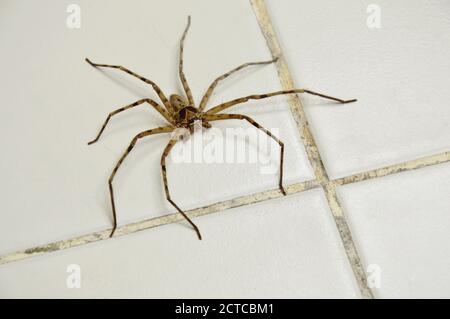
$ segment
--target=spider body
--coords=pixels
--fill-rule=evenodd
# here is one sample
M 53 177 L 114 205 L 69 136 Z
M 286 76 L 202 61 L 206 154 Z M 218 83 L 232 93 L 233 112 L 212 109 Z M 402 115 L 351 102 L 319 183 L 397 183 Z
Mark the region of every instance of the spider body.
M 211 126 L 208 122 L 202 119 L 203 112 L 199 111 L 200 110 L 193 105 L 189 105 L 189 102 L 183 97 L 177 94 L 172 94 L 169 99 L 169 102 L 173 108 L 175 112 L 174 120 L 177 127 L 186 128 L 192 133 L 194 129 L 194 125 L 196 121 L 201 121 L 201 125 L 206 128 L 210 128 Z
M 177 94 L 172 94 L 168 99 L 156 83 L 120 65 L 96 64 L 87 59 L 85 60 L 94 67 L 101 67 L 118 69 L 152 86 L 161 101 L 163 106 L 151 99 L 147 98 L 139 100 L 129 105 L 117 109 L 109 114 L 95 139 L 89 142 L 89 145 L 97 142 L 109 121 L 112 117 L 122 112 L 146 103 L 153 107 L 167 121 L 167 125 L 143 131 L 138 134 L 133 138 L 114 168 L 108 181 L 113 217 L 113 226 L 110 237 L 112 237 L 117 227 L 117 218 L 114 199 L 113 180 L 120 166 L 139 140 L 155 134 L 170 133 L 179 128 L 187 129 L 192 134 L 196 122 L 200 121 L 203 127 L 210 128 L 213 121 L 226 120 L 242 120 L 262 131 L 280 145 L 280 160 L 278 186 L 282 194 L 286 196 L 286 192 L 282 184 L 283 176 L 284 144 L 268 130 L 248 116 L 240 114 L 223 114 L 219 113 L 238 104 L 244 103 L 250 100 L 258 100 L 280 95 L 303 93 L 311 94 L 342 103 L 349 103 L 357 100 L 344 100 L 304 89 L 297 89 L 278 91 L 268 93 L 248 95 L 215 106 L 204 112 L 208 101 L 218 83 L 237 71 L 253 65 L 264 65 L 276 62 L 278 58 L 267 61 L 245 63 L 218 77 L 213 81 L 202 98 L 197 108 L 183 70 L 183 49 L 185 37 L 190 26 L 190 16 L 187 25 L 180 42 L 179 61 L 179 75 L 187 98 Z M 195 230 L 200 240 L 201 236 L 199 229 L 177 204 L 173 201 L 170 195 L 166 170 L 166 159 L 176 142 L 184 136 L 174 134 L 170 139 L 161 156 L 161 168 L 165 194 L 168 201 L 186 220 Z
M 192 127 L 194 125 L 195 121 L 201 120 L 201 117 L 202 113 L 198 111 L 198 109 L 192 106 L 186 106 L 181 109 L 177 112 L 176 117 L 177 126 L 188 128 Z

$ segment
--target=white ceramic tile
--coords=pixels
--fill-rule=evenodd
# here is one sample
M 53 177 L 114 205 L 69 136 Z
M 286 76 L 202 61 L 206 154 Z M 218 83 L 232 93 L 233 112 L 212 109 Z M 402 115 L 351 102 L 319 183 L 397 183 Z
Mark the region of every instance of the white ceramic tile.
M 199 242 L 185 225 L 173 224 L 123 237 L 49 254 L 0 267 L 0 297 L 97 297 L 208 298 L 315 298 L 357 298 L 359 294 L 335 226 L 321 191 L 313 190 L 280 199 L 201 217 L 196 220 L 204 233 L 204 240 Z M 71 263 L 81 266 L 81 289 L 67 289 L 66 284 L 67 274 L 66 269 Z
M 340 190 L 354 238 L 367 265 L 376 265 L 380 271 L 380 287 L 374 290 L 379 298 L 448 298 L 450 294 L 450 245 L 450 225 L 448 191 L 450 187 L 450 164 L 443 164 L 438 166 L 426 168 L 380 179 L 345 186 Z
M 315 1 L 279 1 L 267 0 L 269 10 L 297 85 L 344 98 L 359 98 L 357 103 L 342 105 L 327 102 L 315 97 L 303 97 L 308 118 L 331 177 L 342 176 L 450 149 L 450 110 L 448 103 L 450 96 L 448 85 L 450 78 L 450 48 L 449 19 L 450 7 L 447 1 L 370 1 L 353 0 L 344 2 L 323 0 Z M 377 4 L 381 11 L 381 29 L 368 29 L 366 22 L 370 14 L 365 12 L 370 4 Z
M 98 144 L 87 147 L 86 142 L 94 137 L 109 112 L 144 97 L 156 98 L 156 94 L 145 84 L 115 70 L 99 71 L 84 63 L 85 56 L 101 63 L 121 64 L 158 82 L 167 93 L 181 92 L 176 67 L 178 42 L 187 21 L 188 14 L 192 14 L 192 26 L 185 47 L 185 70 L 197 102 L 210 82 L 217 76 L 244 62 L 271 59 L 251 8 L 248 2 L 172 1 L 77 1 L 81 9 L 81 29 L 66 28 L 67 7 L 72 1 L 20 1 L 3 1 L 0 16 L 0 43 L 2 76 L 0 80 L 3 115 L 0 119 L 0 137 L 3 155 L 0 159 L 2 206 L 2 222 L 0 226 L 0 254 L 105 228 L 111 225 L 111 214 L 107 184 L 109 174 L 134 135 L 140 131 L 164 124 L 162 117 L 145 106 L 113 119 Z M 277 187 L 277 174 L 264 175 L 257 164 L 169 164 L 169 176 L 174 199 L 184 208 L 190 208 L 248 193 Z M 164 197 L 159 162 L 162 151 L 168 140 L 168 136 L 155 136 L 141 143 L 125 162 L 118 174 L 115 182 L 119 224 L 148 217 L 155 217 L 173 210 Z M 240 107 L 235 110 L 250 115 L 266 127 L 278 129 L 286 145 L 286 183 L 310 179 L 312 174 L 284 98 Z M 280 89 L 274 66 L 250 69 L 228 80 L 218 88 L 211 102 L 216 103 L 244 95 Z M 278 163 L 278 154 L 268 154 L 273 163 Z

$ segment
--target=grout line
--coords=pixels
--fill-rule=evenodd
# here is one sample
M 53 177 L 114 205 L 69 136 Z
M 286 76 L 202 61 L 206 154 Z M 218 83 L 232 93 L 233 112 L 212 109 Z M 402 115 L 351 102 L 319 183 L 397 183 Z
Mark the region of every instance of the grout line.
M 288 99 L 290 108 L 298 127 L 299 133 L 304 145 L 310 162 L 314 170 L 316 178 L 320 183 L 325 192 L 326 198 L 333 216 L 348 259 L 359 287 L 361 294 L 363 298 L 374 298 L 373 291 L 367 286 L 367 278 L 349 228 L 341 205 L 336 192 L 336 185 L 330 182 L 316 143 L 307 121 L 301 101 L 298 95 L 294 95 Z M 276 66 L 282 87 L 286 91 L 295 87 L 286 62 L 283 56 L 282 51 L 268 13 L 264 0 L 250 0 L 261 29 L 273 57 L 279 57 Z
M 358 182 L 368 180 L 379 177 L 381 177 L 406 171 L 414 170 L 432 165 L 444 163 L 450 161 L 450 152 L 446 152 L 438 154 L 424 157 L 417 159 L 404 162 L 397 164 L 391 165 L 376 169 L 348 176 L 333 180 L 334 185 L 344 185 Z
M 442 163 L 450 162 L 450 152 L 438 154 L 392 165 L 337 179 L 330 182 L 336 185 L 345 185 L 407 171 Z M 30 257 L 83 245 L 102 240 L 109 239 L 110 229 L 96 232 L 65 240 L 58 241 L 46 244 L 0 256 L 0 265 L 22 260 Z M 243 196 L 187 211 L 187 214 L 191 217 L 197 217 L 223 211 L 229 209 L 283 197 L 278 189 L 279 188 Z M 143 230 L 185 220 L 177 213 L 176 213 L 124 225 L 118 228 L 114 237 L 128 235 Z M 322 186 L 315 180 L 308 181 L 289 185 L 285 187 L 288 196 Z
M 103 240 L 109 239 L 111 229 L 107 229 L 73 238 L 54 242 L 0 256 L 0 265 L 17 261 L 51 252 L 79 246 Z M 284 197 L 278 188 L 243 196 L 232 199 L 219 202 L 206 206 L 186 211 L 187 215 L 192 218 L 246 205 L 252 204 L 278 198 Z M 117 237 L 127 235 L 143 230 L 185 220 L 180 213 L 173 213 L 164 216 L 148 219 L 118 227 L 113 238 Z M 314 180 L 292 184 L 285 187 L 287 194 L 291 195 L 315 188 L 321 186 Z

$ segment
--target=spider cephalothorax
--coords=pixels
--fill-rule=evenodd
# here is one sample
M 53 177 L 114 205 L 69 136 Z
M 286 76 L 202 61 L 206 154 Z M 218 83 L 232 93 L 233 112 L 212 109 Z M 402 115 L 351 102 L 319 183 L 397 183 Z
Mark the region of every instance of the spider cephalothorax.
M 186 128 L 191 127 L 194 123 L 196 121 L 200 120 L 200 115 L 199 110 L 192 106 L 186 106 L 179 110 L 176 114 L 176 121 L 179 126 L 186 127 Z
M 175 125 L 178 127 L 188 128 L 192 134 L 194 129 L 194 125 L 196 121 L 201 121 L 201 125 L 206 128 L 210 128 L 211 126 L 207 121 L 202 119 L 203 112 L 199 111 L 199 109 L 188 103 L 186 99 L 181 96 L 176 94 L 172 94 L 169 99 L 169 102 L 173 108 L 175 112 L 174 117 Z
M 89 59 L 85 60 L 94 67 L 103 67 L 119 69 L 151 85 L 161 101 L 163 106 L 151 99 L 147 98 L 139 100 L 129 105 L 120 108 L 110 113 L 105 121 L 96 138 L 87 144 L 93 144 L 99 139 L 111 117 L 119 113 L 145 103 L 149 104 L 166 119 L 168 125 L 143 131 L 135 136 L 113 170 L 108 181 L 113 215 L 113 228 L 110 236 L 114 235 L 117 225 L 117 220 L 112 182 L 120 166 L 139 140 L 150 135 L 173 132 L 179 128 L 187 128 L 192 133 L 195 124 L 201 121 L 201 125 L 207 128 L 211 127 L 210 122 L 221 120 L 243 120 L 262 131 L 280 145 L 280 160 L 278 185 L 282 194 L 287 195 L 282 183 L 283 176 L 284 144 L 268 130 L 248 116 L 239 114 L 218 114 L 235 105 L 244 103 L 250 100 L 257 100 L 279 95 L 301 93 L 307 93 L 336 101 L 342 103 L 349 103 L 357 100 L 343 100 L 304 89 L 294 89 L 261 94 L 250 95 L 222 103 L 204 112 L 204 110 L 210 97 L 218 83 L 237 71 L 252 65 L 262 65 L 276 62 L 278 58 L 267 61 L 245 63 L 220 76 L 213 81 L 202 98 L 197 109 L 191 91 L 183 71 L 183 50 L 184 40 L 190 25 L 190 16 L 187 25 L 180 42 L 179 67 L 179 74 L 187 99 L 179 95 L 171 95 L 168 99 L 156 83 L 139 75 L 123 66 L 92 63 Z M 161 157 L 162 174 L 166 198 L 191 225 L 195 230 L 200 240 L 201 236 L 199 229 L 192 221 L 175 203 L 170 196 L 166 171 L 166 158 L 177 141 L 184 136 L 174 133 L 165 148 Z

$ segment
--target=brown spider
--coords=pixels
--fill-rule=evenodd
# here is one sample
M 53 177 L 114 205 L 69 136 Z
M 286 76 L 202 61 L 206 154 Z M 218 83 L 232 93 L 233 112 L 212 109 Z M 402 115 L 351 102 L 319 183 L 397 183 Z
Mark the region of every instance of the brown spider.
M 89 59 L 85 60 L 94 67 L 102 67 L 115 68 L 123 71 L 151 85 L 163 103 L 164 107 L 153 100 L 148 98 L 140 100 L 111 112 L 106 119 L 96 138 L 88 143 L 88 145 L 97 142 L 111 117 L 121 112 L 142 104 L 147 103 L 156 109 L 167 121 L 169 125 L 143 131 L 135 136 L 113 170 L 108 182 L 113 215 L 113 228 L 110 235 L 112 237 L 117 227 L 117 220 L 112 183 L 118 169 L 139 139 L 155 134 L 171 132 L 178 128 L 189 129 L 190 135 L 193 131 L 194 123 L 200 121 L 201 125 L 206 128 L 212 127 L 209 122 L 220 120 L 228 120 L 233 119 L 244 120 L 261 130 L 280 145 L 279 187 L 282 194 L 287 195 L 282 184 L 283 174 L 284 144 L 269 131 L 246 115 L 236 114 L 218 114 L 218 113 L 238 104 L 252 100 L 257 100 L 279 95 L 298 93 L 307 93 L 336 101 L 342 103 L 349 103 L 357 100 L 343 100 L 308 90 L 302 89 L 285 90 L 262 94 L 250 95 L 232 100 L 218 105 L 205 112 L 204 110 L 209 98 L 218 83 L 237 71 L 252 65 L 263 65 L 276 62 L 278 58 L 268 61 L 245 63 L 218 77 L 209 86 L 197 108 L 183 70 L 183 53 L 184 41 L 190 25 L 190 17 L 181 39 L 179 50 L 179 76 L 188 100 L 177 94 L 170 95 L 169 100 L 156 83 L 133 72 L 123 66 L 92 63 Z M 161 159 L 162 174 L 165 190 L 166 198 L 189 223 L 195 230 L 200 240 L 202 239 L 199 229 L 192 221 L 175 203 L 170 196 L 166 172 L 166 157 L 180 137 L 172 137 L 164 150 Z

